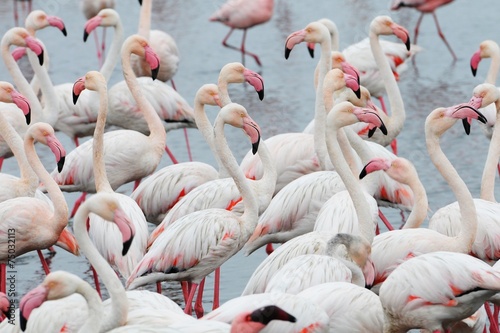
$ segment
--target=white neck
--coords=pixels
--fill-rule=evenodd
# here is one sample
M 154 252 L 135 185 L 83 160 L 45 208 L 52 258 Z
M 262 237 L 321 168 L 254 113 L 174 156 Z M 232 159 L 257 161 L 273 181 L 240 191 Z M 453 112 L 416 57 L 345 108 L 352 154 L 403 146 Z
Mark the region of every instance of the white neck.
M 107 87 L 104 85 L 100 85 L 98 91 L 100 100 L 98 115 L 93 137 L 93 164 L 95 184 L 97 192 L 105 191 L 108 192 L 114 192 L 109 182 L 105 168 L 104 149 L 104 134 L 106 119 L 108 111 L 108 104 Z
M 385 138 L 389 143 L 400 133 L 403 127 L 406 116 L 403 100 L 400 91 L 393 73 L 390 67 L 387 59 L 379 43 L 379 36 L 371 31 L 370 30 L 369 39 L 371 48 L 373 55 L 383 79 L 391 111 L 391 116 L 384 120 L 388 133 Z
M 485 83 L 489 83 L 495 85 L 496 85 L 496 81 L 498 73 L 500 66 L 500 53 L 498 52 L 500 49 L 496 48 L 490 56 L 491 60 L 490 64 L 485 81 Z
M 99 332 L 102 323 L 103 315 L 103 307 L 102 302 L 97 292 L 85 281 L 81 280 L 76 289 L 75 292 L 83 296 L 87 303 L 88 310 L 88 314 L 87 318 L 84 323 L 78 331 L 79 333 L 94 332 Z
M 491 138 L 487 157 L 483 171 L 480 194 L 481 199 L 487 200 L 492 202 L 496 202 L 495 195 L 495 183 L 497 171 L 497 167 L 499 162 L 500 156 L 500 98 L 495 103 L 496 110 L 497 110 L 495 123 L 493 133 Z
M 125 290 L 120 280 L 108 263 L 97 250 L 89 237 L 86 225 L 86 221 L 91 210 L 88 204 L 84 203 L 77 212 L 74 219 L 74 226 L 75 236 L 81 250 L 85 255 L 102 280 L 108 291 L 112 302 L 111 313 L 107 313 L 104 321 L 99 332 L 106 332 L 114 328 L 124 325 L 128 314 L 128 299 L 126 295 Z
M 461 214 L 460 231 L 457 237 L 452 238 L 457 252 L 469 253 L 471 249 L 476 235 L 477 227 L 477 218 L 475 205 L 471 195 L 466 185 L 450 161 L 446 157 L 441 149 L 438 136 L 431 132 L 426 126 L 425 132 L 426 134 L 426 142 L 429 155 L 434 165 L 449 185 L 457 199 Z
M 143 0 L 140 12 L 138 31 L 138 34 L 149 40 L 150 34 L 151 13 L 152 9 L 152 1 L 150 0 Z
M 270 199 L 275 190 L 277 178 L 277 173 L 274 160 L 264 140 L 261 140 L 259 144 L 258 154 L 262 162 L 263 168 L 263 175 L 260 179 L 255 181 L 257 185 L 259 197 L 265 196 L 269 196 Z
M 32 168 L 37 175 L 40 181 L 44 184 L 48 194 L 54 206 L 54 212 L 51 218 L 53 224 L 59 227 L 57 231 L 59 235 L 67 225 L 69 212 L 68 211 L 68 207 L 65 198 L 58 185 L 47 171 L 37 155 L 34 144 L 34 138 L 27 133 L 24 142 L 24 149 L 28 160 Z
M 232 178 L 241 194 L 244 207 L 244 212 L 241 218 L 244 222 L 245 227 L 248 237 L 253 233 L 258 219 L 258 203 L 250 187 L 249 182 L 240 168 L 229 148 L 224 133 L 224 120 L 220 117 L 216 118 L 214 128 L 214 142 L 221 161 Z
M 341 177 L 352 200 L 358 217 L 359 228 L 361 236 L 365 237 L 371 244 L 375 235 L 373 226 L 373 222 L 369 211 L 369 207 L 360 184 L 351 171 L 343 155 L 337 138 L 340 131 L 339 127 L 334 124 L 333 126 L 328 126 L 328 130 L 326 134 L 328 151 L 331 160 L 336 170 Z M 330 118 L 334 117 L 336 115 L 332 114 L 327 117 Z M 342 135 L 346 135 L 343 132 Z
M 138 108 L 142 111 L 144 118 L 148 125 L 150 132 L 149 138 L 151 143 L 157 146 L 162 151 L 163 151 L 166 139 L 166 132 L 160 118 L 153 107 L 145 97 L 138 83 L 137 78 L 132 69 L 130 61 L 131 52 L 126 50 L 122 54 L 122 68 L 124 77 L 128 87 L 137 104 Z
M 105 77 L 106 82 L 109 82 L 110 79 L 118 61 L 120 52 L 122 46 L 123 40 L 123 26 L 121 20 L 118 20 L 117 24 L 114 27 L 114 34 L 111 45 L 105 60 L 100 70 L 101 74 Z
M 402 229 L 416 228 L 420 227 L 423 222 L 427 216 L 428 208 L 428 200 L 427 196 L 426 191 L 417 174 L 413 174 L 410 180 L 407 184 L 411 189 L 413 193 L 415 201 L 412 210 L 405 223 Z

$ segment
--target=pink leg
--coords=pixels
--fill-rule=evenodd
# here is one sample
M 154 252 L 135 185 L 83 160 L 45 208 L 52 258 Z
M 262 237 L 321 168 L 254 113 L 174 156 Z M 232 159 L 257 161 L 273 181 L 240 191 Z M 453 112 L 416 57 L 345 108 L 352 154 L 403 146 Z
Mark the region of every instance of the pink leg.
M 244 57 L 244 55 L 248 55 L 254 58 L 254 59 L 258 65 L 258 66 L 262 66 L 262 65 L 258 56 L 255 54 L 245 50 L 245 44 L 247 29 L 244 29 L 243 34 L 242 42 L 241 47 L 242 56 Z M 244 65 L 244 62 L 241 63 Z
M 388 114 L 385 104 L 385 102 L 383 96 L 379 96 L 378 99 L 382 109 L 385 114 Z
M 497 166 L 497 169 L 500 177 L 500 162 Z M 0 169 L 1 167 L 1 162 L 0 164 Z
M 2 167 L 3 166 L 4 158 L 5 157 L 0 157 L 0 171 Z M 500 165 L 499 167 L 499 173 L 500 171 Z
M 37 250 L 38 255 L 43 268 L 46 275 L 48 275 L 50 273 L 50 269 L 41 251 L 42 250 Z
M 159 281 L 155 283 L 157 284 L 156 285 L 157 293 L 161 294 L 162 293 L 162 289 L 161 282 Z
M 177 91 L 176 86 L 172 78 L 170 81 L 170 82 L 172 86 L 173 89 Z
M 142 180 L 142 178 L 140 179 L 135 180 L 134 185 L 133 191 L 137 189 L 137 188 L 140 184 Z
M 215 270 L 214 285 L 214 295 L 212 311 L 218 308 L 220 304 L 220 292 L 219 294 L 220 288 L 220 267 L 219 267 Z
M 187 128 L 182 129 L 184 130 L 184 134 L 187 147 L 189 161 L 192 161 L 192 156 L 190 147 L 188 134 L 187 129 Z
M 454 61 L 458 60 L 455 54 L 445 37 L 439 25 L 437 17 L 435 13 L 436 12 L 432 12 L 436 26 L 438 30 L 438 33 L 440 37 L 443 41 L 450 52 L 452 56 Z
M 76 135 L 73 139 L 74 142 L 76 147 L 80 146 L 79 145 L 79 140 L 77 136 Z
M 419 31 L 419 27 L 422 21 L 424 14 L 425 13 L 421 13 L 420 17 L 418 18 L 417 23 L 415 27 L 415 35 L 413 43 L 416 44 L 417 44 L 418 33 Z
M 103 27 L 102 32 L 101 50 L 102 57 L 103 59 L 102 61 L 104 62 L 105 53 L 105 49 L 106 45 L 105 46 L 106 32 L 106 27 Z
M 387 219 L 380 209 L 379 210 L 379 217 L 388 229 L 389 230 L 394 230 L 394 229 L 391 224 Z
M 81 196 L 76 200 L 72 211 L 70 217 L 71 219 L 75 215 L 80 205 L 85 201 L 87 193 L 85 192 L 83 192 Z
M 486 311 L 490 325 L 490 332 L 493 333 L 494 333 L 495 325 L 495 319 L 491 310 L 490 304 L 489 302 L 485 302 L 484 307 Z
M 52 246 L 50 246 L 47 250 L 50 252 L 48 253 L 55 254 L 56 252 L 56 251 L 54 247 Z
M 194 295 L 196 291 L 198 285 L 194 283 L 192 283 L 190 288 L 188 298 L 185 305 L 185 309 L 184 312 L 189 315 L 192 315 L 192 302 L 194 298 Z
M 14 16 L 15 26 L 19 26 L 19 16 L 17 2 L 18 1 L 14 0 Z
M 380 233 L 379 225 L 377 223 L 376 228 L 376 235 L 379 235 Z
M 97 53 L 97 55 L 99 67 L 103 66 L 102 65 L 102 56 L 101 49 L 97 33 L 97 29 L 96 31 L 95 29 L 93 33 L 95 42 Z
M 494 324 L 497 329 L 497 333 L 499 330 L 499 320 L 498 322 L 500 311 L 500 306 L 496 305 L 494 305 L 494 309 L 493 316 L 494 320 L 496 321 L 495 324 Z
M 187 302 L 187 300 L 189 295 L 189 291 L 190 287 L 188 286 L 188 282 L 184 281 L 180 281 L 182 291 L 183 295 L 183 297 L 186 304 Z
M 102 298 L 100 286 L 98 275 L 93 266 L 90 266 L 92 271 L 95 284 L 95 288 L 102 300 Z
M 268 243 L 266 246 L 266 253 L 269 255 L 274 251 L 272 243 Z
M 6 264 L 0 264 L 0 292 L 6 293 Z
M 169 146 L 165 145 L 165 149 L 166 153 L 167 153 L 174 164 L 178 164 L 178 161 L 177 160 L 171 151 L 168 147 Z
M 198 287 L 198 294 L 195 303 L 194 310 L 197 317 L 198 318 L 199 318 L 203 317 L 204 313 L 203 302 L 203 296 L 205 281 L 205 277 L 200 283 Z

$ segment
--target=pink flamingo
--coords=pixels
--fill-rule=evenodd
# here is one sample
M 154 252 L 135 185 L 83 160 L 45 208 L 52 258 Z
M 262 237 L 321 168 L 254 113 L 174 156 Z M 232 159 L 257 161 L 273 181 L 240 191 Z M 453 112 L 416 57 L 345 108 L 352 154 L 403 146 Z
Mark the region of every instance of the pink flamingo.
M 102 9 L 109 8 L 113 9 L 115 6 L 115 0 L 81 0 L 80 7 L 86 19 L 88 20 L 97 15 Z M 103 27 L 101 45 L 99 45 L 99 38 L 96 31 L 94 34 L 97 56 L 99 62 L 99 66 L 102 66 L 103 62 L 103 58 L 105 53 L 105 39 L 106 27 Z
M 141 261 L 136 267 L 127 282 L 127 288 L 134 289 L 147 283 L 166 280 L 178 280 L 192 282 L 186 302 L 185 313 L 192 314 L 192 303 L 198 284 L 209 274 L 240 250 L 250 235 L 257 221 L 258 213 L 258 204 L 253 192 L 230 151 L 223 133 L 224 125 L 226 123 L 244 130 L 250 138 L 255 152 L 257 151 L 260 135 L 259 127 L 250 117 L 245 109 L 238 104 L 232 103 L 222 108 L 215 122 L 214 131 L 215 146 L 226 169 L 233 178 L 240 191 L 245 208 L 243 215 L 239 216 L 227 210 L 214 208 L 196 212 L 185 216 L 168 226 L 152 246 Z M 195 306 L 196 314 L 201 317 L 203 310 L 200 293 Z M 218 296 L 218 290 L 214 290 L 214 296 Z
M 110 185 L 113 190 L 126 183 L 140 179 L 154 172 L 160 162 L 166 139 L 166 133 L 160 119 L 152 106 L 141 92 L 137 79 L 130 68 L 130 54 L 135 53 L 147 58 L 151 66 L 154 79 L 158 66 L 158 58 L 145 39 L 136 34 L 127 38 L 123 45 L 122 52 L 122 67 L 126 82 L 140 109 L 150 129 L 150 134 L 146 135 L 134 130 L 117 130 L 104 133 L 104 148 L 103 153 Z M 92 140 L 88 140 L 68 154 L 66 161 L 67 166 L 61 174 L 51 173 L 61 190 L 70 192 L 79 191 L 95 193 L 96 189 L 92 165 Z M 117 150 L 123 153 L 116 154 Z
M 11 304 L 9 299 L 5 293 L 1 292 L 0 293 L 0 322 L 1 322 L 6 319 L 9 320 L 11 319 Z
M 446 108 L 438 108 L 431 112 L 427 118 L 425 129 L 427 146 L 430 157 L 435 166 L 454 192 L 460 205 L 461 217 L 461 229 L 457 237 L 450 237 L 439 233 L 433 230 L 424 228 L 410 228 L 402 230 L 394 230 L 377 235 L 374 239 L 372 246 L 372 258 L 375 270 L 375 279 L 372 290 L 377 291 L 380 286 L 395 268 L 403 261 L 421 254 L 436 251 L 449 251 L 465 253 L 469 253 L 475 238 L 477 229 L 477 222 L 476 209 L 473 203 L 472 197 L 466 186 L 440 148 L 439 139 L 444 132 L 455 124 L 458 119 L 464 119 L 468 117 L 485 121 L 484 117 L 476 110 L 468 105 L 462 105 Z
M 240 51 L 242 55 L 242 63 L 245 64 L 245 55 L 252 56 L 259 66 L 263 66 L 257 55 L 246 50 L 245 45 L 246 34 L 248 29 L 254 26 L 268 22 L 272 18 L 274 5 L 274 0 L 261 0 L 255 1 L 233 0 L 229 0 L 210 16 L 209 20 L 220 22 L 229 27 L 231 29 L 222 41 L 223 46 Z M 227 41 L 235 29 L 243 29 L 243 35 L 240 48 L 234 46 L 227 43 Z
M 381 287 L 379 295 L 383 307 L 386 320 L 384 327 L 384 332 L 402 332 L 414 328 L 426 329 L 433 332 L 444 332 L 454 323 L 474 314 L 488 298 L 500 291 L 500 271 L 496 270 L 481 260 L 462 253 L 440 251 L 423 254 L 405 261 L 392 272 Z
M 454 61 L 456 61 L 457 57 L 446 39 L 439 25 L 437 17 L 435 13 L 436 9 L 444 5 L 451 3 L 454 0 L 392 0 L 390 8 L 392 10 L 397 10 L 402 7 L 406 7 L 413 8 L 421 12 L 415 27 L 415 32 L 414 43 L 417 44 L 417 40 L 419 29 L 424 14 L 432 13 L 438 32 L 438 34 L 443 41 L 450 52 L 452 56 Z
M 339 332 L 355 332 L 378 333 L 383 331 L 384 318 L 382 305 L 377 295 L 363 287 L 347 282 L 330 282 L 313 286 L 306 289 L 297 294 L 298 296 L 313 302 L 323 309 L 328 314 L 330 331 Z

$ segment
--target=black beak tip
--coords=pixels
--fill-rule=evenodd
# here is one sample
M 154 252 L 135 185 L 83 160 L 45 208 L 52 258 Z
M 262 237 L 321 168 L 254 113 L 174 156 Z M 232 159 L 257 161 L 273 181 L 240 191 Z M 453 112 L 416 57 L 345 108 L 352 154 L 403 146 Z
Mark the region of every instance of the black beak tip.
M 366 167 L 366 165 L 362 170 L 359 175 L 359 179 L 363 179 L 367 174 Z
M 31 121 L 31 111 L 29 111 L 25 116 L 26 124 L 29 125 Z
M 355 91 L 354 92 L 355 94 L 358 99 L 360 99 L 361 95 L 360 89 L 359 88 Z
M 87 31 L 85 30 L 84 29 L 83 40 L 85 43 L 86 41 L 87 40 L 89 35 Z
M 474 68 L 471 64 L 471 67 L 472 75 L 475 77 L 477 73 L 477 68 Z
M 142 0 L 139 0 L 139 3 L 142 7 Z
M 314 58 L 314 48 L 312 48 L 308 47 L 309 55 L 312 57 L 310 58 Z
M 44 55 L 43 50 L 38 56 L 40 66 L 43 66 L 44 60 Z
M 252 154 L 255 155 L 257 153 L 259 145 L 260 139 L 260 138 L 254 143 L 252 143 Z
M 259 99 L 262 101 L 264 98 L 264 89 L 261 90 L 257 92 L 258 94 Z
M 291 49 L 290 49 L 286 47 L 285 50 L 285 55 L 284 53 L 285 59 L 288 59 L 291 52 Z
M 405 45 L 407 49 L 407 51 L 410 51 L 411 44 L 410 43 L 410 39 L 409 36 L 405 44 Z
M 65 27 L 62 27 L 64 28 L 60 31 L 62 32 L 64 36 L 67 36 L 67 31 Z
M 132 243 L 133 238 L 132 236 L 129 240 L 123 243 L 122 254 L 122 256 L 125 256 L 128 252 Z
M 79 95 L 78 95 L 73 92 L 73 103 L 75 106 L 79 97 Z
M 466 134 L 469 135 L 470 133 L 470 129 L 471 127 L 468 121 L 468 119 L 462 119 L 463 126 Z
M 384 123 L 383 122 L 379 128 L 385 136 L 386 134 L 387 136 L 388 132 L 387 129 Z
M 20 313 L 20 327 L 22 332 L 23 330 L 23 333 L 26 329 L 27 324 L 27 320 L 23 315 L 21 311 Z
M 369 128 L 368 134 L 368 138 L 371 138 L 375 132 L 377 128 L 375 127 L 370 129 Z
M 62 170 L 64 166 L 65 160 L 65 156 L 64 157 L 63 155 L 57 163 L 58 172 L 60 173 Z
M 159 72 L 159 66 L 154 69 L 152 69 L 152 73 L 151 76 L 153 80 L 156 80 L 157 77 Z

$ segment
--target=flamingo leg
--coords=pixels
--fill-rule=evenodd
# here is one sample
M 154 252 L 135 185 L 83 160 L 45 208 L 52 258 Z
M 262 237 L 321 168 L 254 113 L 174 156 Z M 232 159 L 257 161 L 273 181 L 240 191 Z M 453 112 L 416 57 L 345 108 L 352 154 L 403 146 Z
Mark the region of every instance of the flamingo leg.
M 37 253 L 39 257 L 41 263 L 45 273 L 47 276 L 50 272 L 50 269 L 41 251 L 42 250 L 37 250 Z
M 205 278 L 203 278 L 198 287 L 198 292 L 197 297 L 195 303 L 194 310 L 197 317 L 198 318 L 199 318 L 203 317 L 204 313 L 203 302 L 203 295 L 205 282 Z
M 104 61 L 105 52 L 106 44 L 105 46 L 106 32 L 106 27 L 103 27 L 102 32 L 101 50 L 101 52 L 103 60 Z M 102 64 L 101 65 L 102 67 Z
M 183 129 L 186 143 L 188 155 L 189 161 L 193 161 L 192 158 L 191 147 L 190 149 L 189 139 L 188 135 L 187 128 L 185 128 Z
M 73 141 L 74 142 L 76 147 L 80 146 L 79 145 L 79 140 L 77 136 L 74 136 Z
M 93 266 L 91 266 L 91 269 L 92 271 L 95 284 L 95 288 L 99 295 L 102 300 L 102 298 L 100 286 L 98 275 Z
M 51 246 L 48 248 L 46 249 L 48 250 L 50 254 L 56 254 L 56 251 L 54 247 L 52 246 Z
M 0 171 L 3 165 L 3 164 L 5 158 L 4 157 L 0 157 Z M 499 167 L 499 173 L 500 171 L 500 165 Z
M 415 35 L 413 43 L 416 44 L 417 44 L 417 40 L 419 31 L 419 27 L 422 21 L 424 14 L 423 12 L 422 12 L 417 21 L 417 23 L 415 27 Z
M 95 31 L 93 33 L 95 42 L 97 53 L 97 55 L 99 67 L 103 66 L 102 65 L 102 57 L 103 57 L 101 52 L 101 48 L 98 35 L 97 30 L 93 30 Z
M 6 264 L 0 264 L 0 292 L 6 293 Z
M 174 79 L 170 79 L 170 83 L 171 83 L 173 89 L 177 91 L 176 86 L 173 80 Z
M 497 166 L 497 168 L 499 176 L 500 176 L 500 162 Z M 1 167 L 1 162 L 0 164 L 0 169 Z M 2 160 L 3 162 L 3 159 Z
M 192 283 L 190 287 L 190 289 L 187 301 L 186 302 L 184 312 L 189 315 L 192 315 L 192 302 L 194 298 L 194 295 L 196 291 L 198 284 L 194 283 Z
M 272 243 L 268 243 L 266 246 L 266 252 L 269 256 L 274 250 L 273 245 Z
M 76 213 L 81 204 L 85 201 L 87 193 L 85 192 L 83 192 L 81 196 L 76 200 L 70 216 L 70 218 L 74 217 L 74 216 Z
M 213 310 L 217 309 L 220 305 L 220 292 L 219 294 L 220 286 L 220 267 L 219 267 L 215 269 L 214 286 L 214 292 L 213 305 L 212 310 Z
M 378 223 L 376 226 L 376 232 L 375 230 L 377 236 L 378 235 L 380 234 L 380 229 Z
M 161 294 L 162 292 L 162 290 L 161 281 L 157 281 L 156 284 L 157 293 Z
M 379 208 L 379 214 L 378 212 L 379 217 L 387 228 L 389 231 L 394 230 L 394 229 L 391 224 L 387 219 L 381 210 Z
M 247 29 L 244 29 L 243 34 L 242 42 L 240 50 L 241 50 L 242 54 L 242 56 L 247 55 L 248 55 L 254 58 L 254 59 L 260 68 L 262 65 L 258 56 L 255 54 L 245 50 L 245 43 L 247 31 Z M 244 66 L 244 61 L 242 63 Z
M 17 2 L 18 1 L 14 0 L 14 16 L 15 26 L 19 26 L 19 15 L 18 11 Z
M 142 180 L 142 178 L 138 179 L 134 181 L 134 186 L 133 191 L 137 189 L 137 188 L 140 184 Z
M 183 295 L 183 297 L 186 304 L 188 296 L 189 294 L 189 289 L 188 282 L 184 281 L 180 281 L 182 291 Z
M 167 153 L 174 164 L 178 164 L 178 161 L 177 160 L 171 151 L 168 147 L 169 146 L 165 145 L 165 149 L 166 153 Z
M 432 12 L 433 17 L 440 37 L 443 41 L 450 52 L 452 56 L 454 61 L 458 60 L 454 52 L 449 44 L 442 31 L 439 25 L 437 17 L 435 13 L 436 12 Z
M 388 114 L 385 104 L 385 102 L 383 96 L 379 96 L 378 99 L 382 109 L 385 114 Z
M 494 310 L 493 315 L 495 322 L 494 324 L 497 329 L 497 333 L 499 330 L 499 324 L 498 320 L 500 312 L 500 306 L 498 305 L 494 305 Z

